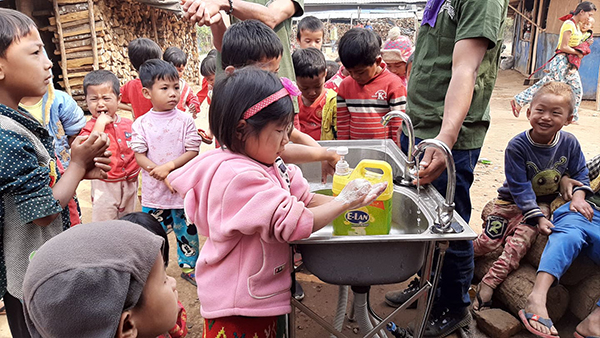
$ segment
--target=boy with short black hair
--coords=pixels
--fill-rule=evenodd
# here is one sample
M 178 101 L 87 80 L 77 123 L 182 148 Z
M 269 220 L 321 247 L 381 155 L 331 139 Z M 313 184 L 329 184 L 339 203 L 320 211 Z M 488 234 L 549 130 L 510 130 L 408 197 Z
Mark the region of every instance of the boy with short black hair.
M 131 111 L 135 120 L 136 119 L 152 109 L 152 103 L 142 95 L 142 85 L 139 77 L 136 79 L 130 80 L 120 88 L 121 98 L 121 103 L 118 108 Z M 135 70 L 139 73 L 140 66 L 146 61 L 152 59 L 160 59 L 162 56 L 162 50 L 155 42 L 147 38 L 139 38 L 130 42 L 128 46 L 128 55 L 131 63 Z
M 132 129 L 133 133 L 131 147 L 135 153 L 136 161 L 142 169 L 142 211 L 151 214 L 162 224 L 166 232 L 170 225 L 177 238 L 178 248 L 178 263 L 182 270 L 181 277 L 196 286 L 194 271 L 199 251 L 199 243 L 197 230 L 194 224 L 188 223 L 184 211 L 183 198 L 173 192 L 166 178 L 170 172 L 184 165 L 198 154 L 201 140 L 191 116 L 176 108 L 180 98 L 178 71 L 173 65 L 163 60 L 155 59 L 146 61 L 140 68 L 140 79 L 143 86 L 143 95 L 152 102 L 153 108 L 133 123 Z
M 136 162 L 134 153 L 130 146 L 132 139 L 132 120 L 117 115 L 118 105 L 121 97 L 119 80 L 113 73 L 107 70 L 96 70 L 87 74 L 84 79 L 83 86 L 86 102 L 92 117 L 86 124 L 79 135 L 83 136 L 88 135 L 94 131 L 107 134 L 110 140 L 109 150 L 112 154 L 111 159 L 112 166 L 106 179 L 91 180 L 92 222 L 111 220 L 117 219 L 135 210 L 137 197 L 139 167 Z
M 303 48 L 313 47 L 319 50 L 321 49 L 324 37 L 324 26 L 322 22 L 317 18 L 313 16 L 306 16 L 298 23 L 297 30 L 297 42 L 300 48 L 305 49 Z
M 193 116 L 194 120 L 197 114 L 200 110 L 200 104 L 196 96 L 193 92 L 191 88 L 183 78 L 183 74 L 187 63 L 187 55 L 184 51 L 177 47 L 172 46 L 166 49 L 163 55 L 163 60 L 172 63 L 176 68 L 179 74 L 181 98 L 177 108 L 182 111 L 190 110 L 189 111 Z
M 327 71 L 326 78 L 326 82 L 332 78 L 338 71 L 340 67 L 338 63 L 332 60 L 327 60 L 326 63 Z
M 334 139 L 336 119 L 336 93 L 332 89 L 324 90 L 324 84 L 327 71 L 324 55 L 316 48 L 311 47 L 304 49 L 295 50 L 292 56 L 296 77 L 296 82 L 302 94 L 298 98 L 300 130 L 316 140 L 330 140 Z
M 493 292 L 519 264 L 536 238 L 538 232 L 548 236 L 554 227 L 550 219 L 549 204 L 558 196 L 560 179 L 566 174 L 584 185 L 574 189 L 571 210 L 579 212 L 588 220 L 592 220 L 593 210 L 585 200 L 586 195 L 593 193 L 589 185 L 588 170 L 579 143 L 574 135 L 560 130 L 571 122 L 575 105 L 575 96 L 569 85 L 559 82 L 548 82 L 537 91 L 527 112 L 527 116 L 532 128 L 517 135 L 508 143 L 505 153 L 505 182 L 498 190 L 498 197 L 494 200 L 491 208 L 485 208 L 482 213 L 483 231 L 473 243 L 475 256 L 482 256 L 504 245 L 503 252 L 485 275 L 478 287 L 473 307 L 477 312 L 491 306 Z
M 110 160 L 105 152 L 108 146 L 107 136 L 94 133 L 86 138 L 77 137 L 72 143 L 70 164 L 63 175 L 59 175 L 53 137 L 32 115 L 18 106 L 24 96 L 43 96 L 52 78 L 50 71 L 52 64 L 44 52 L 43 44 L 35 24 L 29 17 L 15 10 L 0 8 L 0 200 L 0 229 L 3 239 L 0 243 L 1 258 L 0 263 L 0 296 L 3 296 L 9 325 L 13 337 L 28 337 L 21 299 L 23 299 L 23 281 L 31 254 L 47 241 L 70 226 L 68 205 L 80 181 L 85 178 L 106 178 L 105 171 L 110 170 Z
M 342 81 L 339 87 L 337 102 L 338 139 L 394 139 L 397 143 L 397 131 L 401 124 L 401 119 L 393 119 L 386 127 L 381 124 L 381 118 L 390 111 L 404 111 L 406 102 L 406 89 L 395 76 L 385 68 L 380 55 L 380 44 L 375 33 L 363 28 L 355 28 L 350 30 L 340 39 L 339 48 L 340 59 L 350 75 Z

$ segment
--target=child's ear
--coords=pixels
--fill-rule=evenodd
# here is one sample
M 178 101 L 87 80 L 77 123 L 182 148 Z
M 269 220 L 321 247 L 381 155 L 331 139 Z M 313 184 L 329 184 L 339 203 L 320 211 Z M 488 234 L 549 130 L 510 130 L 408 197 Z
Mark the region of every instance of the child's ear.
M 135 323 L 133 319 L 132 313 L 129 309 L 128 311 L 124 311 L 121 315 L 116 333 L 115 334 L 115 338 L 136 338 L 138 334 L 138 330 Z
M 530 106 L 527 110 L 527 114 L 526 115 L 527 119 L 529 119 L 531 114 L 531 111 Z
M 230 65 L 231 66 L 227 66 L 224 70 L 224 72 L 228 75 L 230 75 L 234 73 L 235 69 L 234 67 Z
M 237 125 L 236 127 L 236 131 L 235 135 L 238 140 L 243 141 L 247 132 L 248 125 L 246 120 L 240 120 Z
M 144 87 L 142 89 L 142 93 L 145 98 L 149 100 L 151 99 L 150 90 L 148 88 Z
M 4 69 L 4 64 L 3 62 L 4 58 L 0 58 L 0 80 L 3 80 L 5 78 Z
M 122 103 L 121 102 L 122 96 L 123 95 L 119 93 L 118 98 L 117 96 L 118 104 Z
M 571 112 L 567 119 L 567 120 L 564 125 L 565 126 L 566 126 L 570 125 L 573 121 L 574 116 L 572 112 Z
M 380 66 L 382 62 L 382 58 L 380 54 L 376 59 L 376 65 L 379 66 Z

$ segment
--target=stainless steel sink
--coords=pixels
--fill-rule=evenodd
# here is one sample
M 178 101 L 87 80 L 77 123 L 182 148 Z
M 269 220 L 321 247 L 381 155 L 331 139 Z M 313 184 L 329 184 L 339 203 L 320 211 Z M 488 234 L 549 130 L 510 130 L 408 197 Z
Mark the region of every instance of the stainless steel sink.
M 334 236 L 332 224 L 312 234 L 309 238 L 295 242 L 301 251 L 304 263 L 309 271 L 325 282 L 332 284 L 361 286 L 402 282 L 414 275 L 424 264 L 428 244 L 439 241 L 474 239 L 476 234 L 457 213 L 453 214 L 455 226 L 461 232 L 437 233 L 432 231 L 432 227 L 438 219 L 437 208 L 445 202 L 441 195 L 431 186 L 422 187 L 417 194 L 417 188 L 394 185 L 394 189 L 391 230 L 389 235 L 353 236 Z M 359 141 L 320 141 L 323 147 L 345 146 L 350 149 L 346 159 L 352 168 L 363 159 L 372 159 L 385 160 L 392 166 L 394 177 L 400 177 L 406 161 L 406 157 L 392 140 L 363 140 Z M 331 193 L 331 182 L 322 185 L 320 164 L 311 163 L 300 165 L 304 176 L 309 182 L 313 192 Z

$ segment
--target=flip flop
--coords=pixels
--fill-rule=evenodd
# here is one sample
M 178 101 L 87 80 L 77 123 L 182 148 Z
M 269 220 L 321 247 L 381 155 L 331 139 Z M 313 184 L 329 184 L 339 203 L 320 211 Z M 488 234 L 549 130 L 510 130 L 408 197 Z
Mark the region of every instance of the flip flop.
M 523 309 L 519 311 L 519 316 L 522 322 L 525 326 L 528 331 L 535 335 L 539 337 L 546 338 L 559 338 L 559 335 L 545 334 L 539 331 L 534 328 L 529 324 L 529 320 L 534 320 L 550 329 L 553 327 L 553 323 L 551 319 L 543 318 L 538 315 L 532 313 L 528 313 Z
M 520 114 L 520 112 L 516 107 L 516 103 L 514 99 L 510 101 L 510 103 L 513 115 L 518 118 Z
M 212 137 L 208 137 L 207 133 L 203 130 L 202 129 L 198 129 L 197 131 L 203 142 L 207 144 L 212 144 L 213 141 Z
M 482 311 L 482 307 L 485 311 L 485 308 L 491 308 L 492 306 L 492 300 L 486 301 L 488 302 L 483 302 L 480 296 L 480 294 L 479 287 L 478 289 L 475 296 L 478 302 L 478 306 L 479 305 L 477 309 L 473 306 L 472 309 L 477 312 L 480 311 Z
M 596 336 L 584 336 L 582 335 L 577 331 L 576 330 L 573 334 L 574 337 L 577 338 L 600 338 L 600 337 Z

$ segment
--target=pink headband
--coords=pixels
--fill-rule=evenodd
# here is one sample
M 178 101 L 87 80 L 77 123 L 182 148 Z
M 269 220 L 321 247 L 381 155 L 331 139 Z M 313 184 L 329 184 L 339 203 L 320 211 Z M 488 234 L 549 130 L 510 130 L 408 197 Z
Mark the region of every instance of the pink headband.
M 243 119 L 246 120 L 250 118 L 266 107 L 284 97 L 289 95 L 292 96 L 299 96 L 301 93 L 297 87 L 289 78 L 281 77 L 280 79 L 284 88 L 283 88 L 276 92 L 254 105 L 246 111 L 243 115 Z

